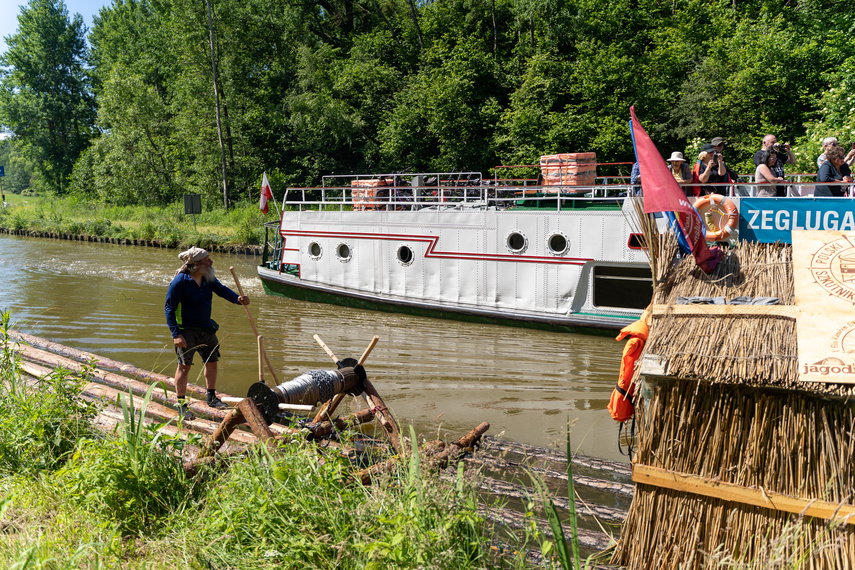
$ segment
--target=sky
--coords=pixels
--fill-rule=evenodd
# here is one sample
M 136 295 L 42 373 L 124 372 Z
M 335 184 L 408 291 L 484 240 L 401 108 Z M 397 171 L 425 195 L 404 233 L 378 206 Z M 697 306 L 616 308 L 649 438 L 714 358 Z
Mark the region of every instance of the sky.
M 0 53 L 4 53 L 7 48 L 4 38 L 16 33 L 18 25 L 18 17 L 22 6 L 29 4 L 27 0 L 0 0 Z M 91 30 L 93 23 L 93 18 L 103 6 L 112 5 L 112 0 L 65 0 L 66 7 L 71 19 L 76 12 L 81 15 L 87 28 Z

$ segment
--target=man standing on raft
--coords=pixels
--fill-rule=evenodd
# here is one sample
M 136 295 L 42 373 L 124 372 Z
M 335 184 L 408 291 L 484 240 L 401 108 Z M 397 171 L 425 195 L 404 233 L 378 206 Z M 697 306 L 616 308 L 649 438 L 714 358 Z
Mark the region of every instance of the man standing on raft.
M 235 304 L 249 305 L 248 296 L 240 296 L 216 279 L 213 263 L 206 250 L 194 246 L 178 255 L 183 264 L 176 274 L 167 291 L 165 306 L 166 320 L 171 332 L 178 360 L 175 384 L 180 419 L 191 420 L 195 418 L 186 407 L 186 387 L 194 353 L 198 353 L 204 360 L 204 375 L 206 383 L 208 406 L 216 408 L 227 407 L 216 395 L 217 365 L 220 355 L 216 332 L 219 326 L 211 317 L 213 293 Z

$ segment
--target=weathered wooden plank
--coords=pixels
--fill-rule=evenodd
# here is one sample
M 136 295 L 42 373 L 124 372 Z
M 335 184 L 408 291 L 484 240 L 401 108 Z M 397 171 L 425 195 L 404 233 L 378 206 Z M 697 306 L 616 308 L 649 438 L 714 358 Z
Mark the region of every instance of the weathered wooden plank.
M 659 468 L 638 464 L 633 464 L 633 482 L 704 496 L 738 504 L 749 505 L 807 516 L 843 522 L 855 526 L 855 505 L 822 501 L 817 499 L 799 498 L 768 491 L 761 488 L 746 487 L 689 474 L 674 472 Z

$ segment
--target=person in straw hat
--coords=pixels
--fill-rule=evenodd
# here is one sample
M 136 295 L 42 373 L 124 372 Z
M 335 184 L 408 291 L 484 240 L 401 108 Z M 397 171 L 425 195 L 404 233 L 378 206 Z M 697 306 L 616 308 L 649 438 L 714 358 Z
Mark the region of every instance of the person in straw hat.
M 682 187 L 692 183 L 692 172 L 684 157 L 682 152 L 674 151 L 671 156 L 667 161 L 670 165 L 670 169 L 672 174 L 675 179 Z M 688 194 L 689 188 L 683 187 L 684 192 Z
M 186 420 L 195 418 L 186 407 L 186 386 L 194 354 L 197 353 L 203 358 L 208 407 L 223 408 L 227 406 L 216 396 L 217 364 L 220 357 L 218 340 L 216 333 L 218 326 L 211 316 L 213 293 L 235 304 L 249 305 L 248 296 L 240 296 L 217 280 L 211 259 L 206 250 L 195 246 L 177 255 L 183 264 L 168 287 L 165 305 L 166 320 L 170 330 L 178 360 L 175 379 L 179 416 Z

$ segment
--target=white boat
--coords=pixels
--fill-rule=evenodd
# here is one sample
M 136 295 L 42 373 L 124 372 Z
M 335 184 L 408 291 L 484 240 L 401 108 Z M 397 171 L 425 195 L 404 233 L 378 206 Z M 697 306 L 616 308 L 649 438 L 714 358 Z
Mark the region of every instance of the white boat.
M 374 175 L 355 177 L 326 177 L 322 188 L 289 190 L 280 222 L 275 225 L 277 240 L 257 271 L 268 294 L 378 310 L 559 330 L 620 328 L 637 318 L 652 296 L 652 285 L 648 261 L 622 210 L 623 200 L 611 196 L 626 191 L 626 185 L 600 185 L 595 196 L 591 188 L 483 184 L 481 174 L 469 172 Z
M 529 186 L 482 179 L 479 172 L 327 177 L 318 189 L 288 189 L 280 222 L 267 224 L 267 231 L 275 230 L 275 238 L 257 271 L 268 294 L 360 308 L 563 331 L 621 328 L 636 319 L 651 300 L 652 282 L 647 257 L 627 218 L 636 215 L 627 184 L 596 184 L 589 186 Z M 740 231 L 755 237 L 770 222 L 793 219 L 779 214 L 758 214 L 758 209 L 808 208 L 823 200 L 802 198 L 756 199 L 746 204 L 754 220 L 739 217 Z M 741 211 L 740 202 L 753 192 L 751 186 L 730 186 L 721 190 Z M 831 199 L 834 208 L 852 210 L 852 200 Z M 737 236 L 737 228 L 731 227 L 730 240 Z M 793 227 L 779 227 L 786 235 Z M 728 223 L 725 211 L 720 227 Z

